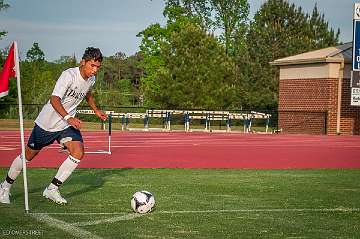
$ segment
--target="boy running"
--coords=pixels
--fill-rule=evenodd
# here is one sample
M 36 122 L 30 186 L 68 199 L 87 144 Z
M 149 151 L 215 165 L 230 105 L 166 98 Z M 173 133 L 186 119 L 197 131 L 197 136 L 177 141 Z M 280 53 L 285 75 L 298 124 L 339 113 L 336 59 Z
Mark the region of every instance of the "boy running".
M 102 111 L 97 108 L 90 88 L 95 84 L 95 76 L 101 65 L 103 57 L 101 52 L 98 48 L 88 47 L 85 51 L 79 67 L 71 68 L 64 70 L 57 81 L 49 101 L 44 106 L 35 121 L 35 125 L 29 138 L 25 151 L 25 158 L 28 163 L 39 153 L 41 149 L 53 143 L 55 140 L 69 150 L 69 155 L 59 168 L 57 173 L 50 184 L 43 192 L 43 196 L 53 201 L 58 204 L 65 204 L 68 202 L 60 195 L 59 188 L 72 173 L 78 165 L 84 154 L 84 149 L 82 136 L 80 132 L 81 125 L 81 121 L 75 117 L 77 107 L 85 97 L 88 104 L 99 118 L 104 121 L 108 118 Z M 21 154 L 14 159 L 11 165 L 5 180 L 0 185 L 0 202 L 10 204 L 9 196 L 11 187 L 14 182 L 22 170 L 22 157 Z

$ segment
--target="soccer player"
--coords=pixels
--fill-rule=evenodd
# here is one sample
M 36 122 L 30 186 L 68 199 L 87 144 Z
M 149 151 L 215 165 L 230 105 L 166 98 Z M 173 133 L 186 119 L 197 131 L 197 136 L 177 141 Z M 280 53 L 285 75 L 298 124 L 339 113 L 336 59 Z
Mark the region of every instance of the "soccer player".
M 81 125 L 81 121 L 75 117 L 77 107 L 84 98 L 95 113 L 101 120 L 105 121 L 108 117 L 102 111 L 97 108 L 90 88 L 95 84 L 95 76 L 101 65 L 103 57 L 101 52 L 98 48 L 88 47 L 85 51 L 79 67 L 71 68 L 64 70 L 57 81 L 49 101 L 43 107 L 35 121 L 35 125 L 29 138 L 25 151 L 25 158 L 28 163 L 39 153 L 41 149 L 53 143 L 55 140 L 69 150 L 69 155 L 59 168 L 51 183 L 47 186 L 43 192 L 43 196 L 53 201 L 58 204 L 66 204 L 67 202 L 61 195 L 58 188 L 64 183 L 78 165 L 84 154 L 84 149 L 82 136 L 80 132 Z M 22 157 L 21 154 L 14 159 L 11 165 L 5 180 L 0 185 L 0 202 L 10 204 L 9 196 L 11 187 L 14 182 L 22 170 Z

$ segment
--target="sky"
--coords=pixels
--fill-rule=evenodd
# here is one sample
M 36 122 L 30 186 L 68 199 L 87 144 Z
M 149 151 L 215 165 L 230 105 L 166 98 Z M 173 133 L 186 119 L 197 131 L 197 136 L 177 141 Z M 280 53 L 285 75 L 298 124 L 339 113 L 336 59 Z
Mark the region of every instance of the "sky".
M 151 24 L 155 23 L 166 24 L 163 16 L 164 0 L 107 0 L 103 1 L 93 0 L 4 0 L 10 5 L 9 9 L 0 12 L 0 31 L 8 31 L 7 35 L 0 42 L 0 49 L 6 48 L 14 39 L 18 42 L 20 57 L 24 59 L 28 50 L 32 47 L 33 43 L 37 42 L 45 54 L 45 58 L 49 61 L 53 61 L 63 56 L 75 55 L 79 61 L 86 47 L 91 46 L 100 48 L 105 56 L 110 56 L 120 51 L 129 56 L 135 54 L 139 49 L 141 39 L 135 36 Z M 304 12 L 311 13 L 316 2 L 320 12 L 325 14 L 325 18 L 336 31 L 339 27 L 341 32 L 340 41 L 347 42 L 352 41 L 352 28 L 353 6 L 355 2 L 360 2 L 359 0 L 288 0 L 297 6 L 301 6 Z M 248 0 L 250 7 L 250 19 L 266 0 Z

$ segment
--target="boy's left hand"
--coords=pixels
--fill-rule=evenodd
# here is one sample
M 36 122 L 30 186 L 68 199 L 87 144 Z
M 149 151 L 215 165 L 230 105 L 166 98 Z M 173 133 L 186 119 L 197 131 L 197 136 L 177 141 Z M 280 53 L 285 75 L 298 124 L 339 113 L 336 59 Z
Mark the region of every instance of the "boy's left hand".
M 108 116 L 102 111 L 101 110 L 97 110 L 95 113 L 100 119 L 104 121 L 107 120 Z

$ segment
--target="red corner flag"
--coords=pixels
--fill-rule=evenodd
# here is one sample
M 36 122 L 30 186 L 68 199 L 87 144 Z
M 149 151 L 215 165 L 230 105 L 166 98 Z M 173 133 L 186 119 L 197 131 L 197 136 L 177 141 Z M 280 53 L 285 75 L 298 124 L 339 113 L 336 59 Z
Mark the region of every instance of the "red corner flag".
M 28 192 L 27 179 L 27 175 L 25 155 L 24 131 L 23 112 L 22 107 L 22 103 L 20 77 L 20 70 L 18 52 L 17 42 L 15 40 L 10 48 L 9 53 L 2 70 L 0 73 L 0 97 L 6 96 L 8 94 L 9 86 L 9 77 L 16 77 L 17 83 L 19 114 L 20 132 L 21 146 L 22 164 L 23 168 L 22 171 L 23 173 L 25 201 L 25 211 L 29 214 Z
M 15 68 L 15 60 L 14 47 L 14 43 L 13 43 L 10 48 L 9 53 L 2 70 L 0 73 L 0 98 L 7 95 L 8 94 L 9 84 L 9 78 L 12 77 L 16 77 Z

